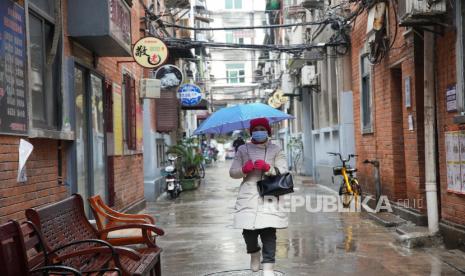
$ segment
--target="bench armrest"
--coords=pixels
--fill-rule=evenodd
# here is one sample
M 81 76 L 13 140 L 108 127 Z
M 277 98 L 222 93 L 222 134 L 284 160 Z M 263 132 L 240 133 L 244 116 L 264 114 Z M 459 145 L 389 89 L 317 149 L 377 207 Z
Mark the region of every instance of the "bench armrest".
M 83 275 L 81 273 L 81 272 L 73 268 L 67 266 L 57 265 L 53 265 L 49 266 L 45 266 L 34 269 L 29 271 L 29 275 L 33 275 L 36 273 L 38 274 L 36 275 L 41 275 L 46 272 L 48 273 L 45 275 L 49 275 L 51 272 L 53 275 L 53 272 L 57 273 L 62 272 L 72 273 L 72 275 L 79 276 Z
M 127 229 L 133 229 L 133 228 L 137 229 L 141 229 L 147 231 L 152 231 L 157 234 L 157 235 L 162 236 L 164 235 L 164 231 L 161 229 L 153 225 L 149 224 L 125 224 L 127 225 L 122 225 L 109 227 L 100 231 L 99 232 L 100 235 L 105 235 L 112 231 Z

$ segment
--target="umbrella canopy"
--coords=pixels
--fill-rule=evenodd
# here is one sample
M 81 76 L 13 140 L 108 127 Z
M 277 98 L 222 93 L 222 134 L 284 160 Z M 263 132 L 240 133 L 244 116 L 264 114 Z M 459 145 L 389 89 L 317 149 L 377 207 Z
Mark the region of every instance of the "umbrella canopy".
M 220 109 L 214 113 L 202 123 L 200 127 L 196 129 L 194 133 L 195 135 L 206 134 L 222 134 L 231 132 L 235 130 L 248 128 L 251 120 L 258 118 L 267 118 L 271 124 L 288 119 L 293 119 L 294 117 L 281 111 L 271 107 L 271 106 L 260 103 L 253 103 L 251 104 L 242 104 L 230 107 Z

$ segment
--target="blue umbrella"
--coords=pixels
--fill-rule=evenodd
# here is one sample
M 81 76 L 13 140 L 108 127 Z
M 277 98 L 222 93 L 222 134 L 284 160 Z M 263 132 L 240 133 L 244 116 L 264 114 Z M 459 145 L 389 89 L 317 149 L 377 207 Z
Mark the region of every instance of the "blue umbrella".
M 235 130 L 248 128 L 252 119 L 261 118 L 263 117 L 268 119 L 270 123 L 274 123 L 288 119 L 293 119 L 294 117 L 281 111 L 271 107 L 271 106 L 260 103 L 254 103 L 250 104 L 242 104 L 230 107 L 220 109 L 214 113 L 209 117 L 195 130 L 194 135 L 207 134 L 222 134 L 231 132 Z

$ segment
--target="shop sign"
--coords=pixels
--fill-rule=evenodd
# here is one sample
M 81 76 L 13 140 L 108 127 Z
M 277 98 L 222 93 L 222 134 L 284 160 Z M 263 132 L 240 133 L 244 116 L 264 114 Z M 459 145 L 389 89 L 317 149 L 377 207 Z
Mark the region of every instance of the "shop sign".
M 279 108 L 283 105 L 287 103 L 289 100 L 290 99 L 286 96 L 284 96 L 284 92 L 282 90 L 278 90 L 268 99 L 268 103 L 271 107 L 275 108 Z
M 161 40 L 155 37 L 145 37 L 136 42 L 133 49 L 133 58 L 140 66 L 153 69 L 158 67 L 165 63 L 168 57 L 168 49 L 165 43 Z
M 181 85 L 183 81 L 184 77 L 182 71 L 177 67 L 173 65 L 169 64 L 161 67 L 155 72 L 155 78 L 160 80 L 160 88 L 163 90 L 174 88 L 175 88 Z
M 25 135 L 27 132 L 27 108 L 25 88 L 26 74 L 25 14 L 24 8 L 14 1 L 8 0 L 0 0 L 0 133 Z
M 201 89 L 199 86 L 192 84 L 184 84 L 179 88 L 178 92 L 183 106 L 193 106 L 198 105 L 202 98 L 202 94 Z

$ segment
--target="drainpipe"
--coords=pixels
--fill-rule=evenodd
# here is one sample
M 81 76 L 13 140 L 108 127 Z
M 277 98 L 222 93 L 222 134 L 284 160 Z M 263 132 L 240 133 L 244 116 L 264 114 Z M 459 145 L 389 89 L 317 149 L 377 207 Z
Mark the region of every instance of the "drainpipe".
M 430 234 L 433 234 L 439 231 L 438 222 L 439 218 L 438 214 L 437 173 L 436 133 L 435 98 L 435 85 L 434 62 L 434 50 L 435 46 L 434 33 L 425 30 L 424 35 L 424 104 L 425 158 L 425 185 L 427 206 L 428 226 Z

